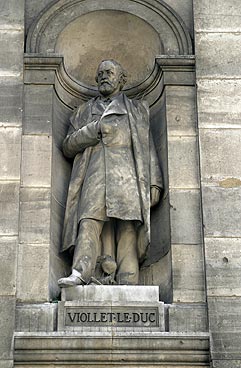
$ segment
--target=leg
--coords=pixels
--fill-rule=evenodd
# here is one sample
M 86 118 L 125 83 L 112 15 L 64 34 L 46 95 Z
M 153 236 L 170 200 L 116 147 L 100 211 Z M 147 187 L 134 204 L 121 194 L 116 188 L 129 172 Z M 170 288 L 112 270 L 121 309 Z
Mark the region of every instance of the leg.
M 87 283 L 91 277 L 94 273 L 97 257 L 99 253 L 100 237 L 104 223 L 105 222 L 91 219 L 83 219 L 80 223 L 76 245 L 74 251 L 72 270 L 72 275 L 66 278 L 61 278 L 58 282 L 59 286 L 62 287 L 70 286 Z
M 134 285 L 138 284 L 139 278 L 139 267 L 137 253 L 137 239 L 135 226 L 133 221 L 123 221 L 119 220 L 117 226 L 117 263 L 118 267 L 117 276 L 117 280 L 119 284 L 130 284 Z

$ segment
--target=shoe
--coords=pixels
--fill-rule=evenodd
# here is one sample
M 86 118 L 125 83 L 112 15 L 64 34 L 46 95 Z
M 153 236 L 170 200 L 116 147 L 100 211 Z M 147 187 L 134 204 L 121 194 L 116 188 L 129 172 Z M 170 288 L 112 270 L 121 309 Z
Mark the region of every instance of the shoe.
M 69 287 L 73 286 L 84 285 L 86 284 L 84 280 L 82 279 L 80 275 L 77 276 L 76 274 L 72 273 L 69 277 L 61 278 L 58 281 L 58 285 L 60 288 Z

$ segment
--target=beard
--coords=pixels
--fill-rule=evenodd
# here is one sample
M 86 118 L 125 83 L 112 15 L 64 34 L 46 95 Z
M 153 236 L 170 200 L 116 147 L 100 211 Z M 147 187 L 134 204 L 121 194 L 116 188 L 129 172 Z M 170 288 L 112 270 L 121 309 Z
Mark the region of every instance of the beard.
M 109 82 L 104 82 L 99 85 L 99 90 L 102 95 L 108 95 L 115 91 L 115 86 Z

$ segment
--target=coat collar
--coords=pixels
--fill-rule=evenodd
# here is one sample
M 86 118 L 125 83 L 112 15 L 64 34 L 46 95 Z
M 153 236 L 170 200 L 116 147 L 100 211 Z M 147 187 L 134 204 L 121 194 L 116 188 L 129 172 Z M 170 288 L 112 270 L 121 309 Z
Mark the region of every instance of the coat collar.
M 122 93 L 117 96 L 112 98 L 111 99 L 111 103 L 107 106 L 105 110 L 103 110 L 103 108 L 101 104 L 99 102 L 100 97 L 97 97 L 92 107 L 92 114 L 95 114 L 102 115 L 102 117 L 106 117 L 105 116 L 114 114 L 118 115 L 127 114 L 127 112 L 124 101 L 123 96 L 123 94 Z

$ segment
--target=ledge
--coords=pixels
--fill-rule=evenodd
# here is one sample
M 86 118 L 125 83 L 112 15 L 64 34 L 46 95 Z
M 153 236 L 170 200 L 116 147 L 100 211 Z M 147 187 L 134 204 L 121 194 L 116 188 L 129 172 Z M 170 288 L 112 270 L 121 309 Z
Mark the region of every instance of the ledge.
M 125 366 L 139 364 L 146 367 L 149 365 L 163 365 L 167 364 L 180 366 L 182 365 L 194 367 L 209 366 L 209 335 L 206 333 L 181 334 L 152 332 L 129 332 L 123 331 L 121 332 L 102 329 L 100 332 L 87 332 L 81 336 L 79 332 L 33 333 L 15 333 L 15 366 L 26 364 L 32 367 L 39 364 L 61 364 L 61 367 L 70 364 L 81 364 L 89 366 L 103 366 L 107 363 L 119 366 Z

